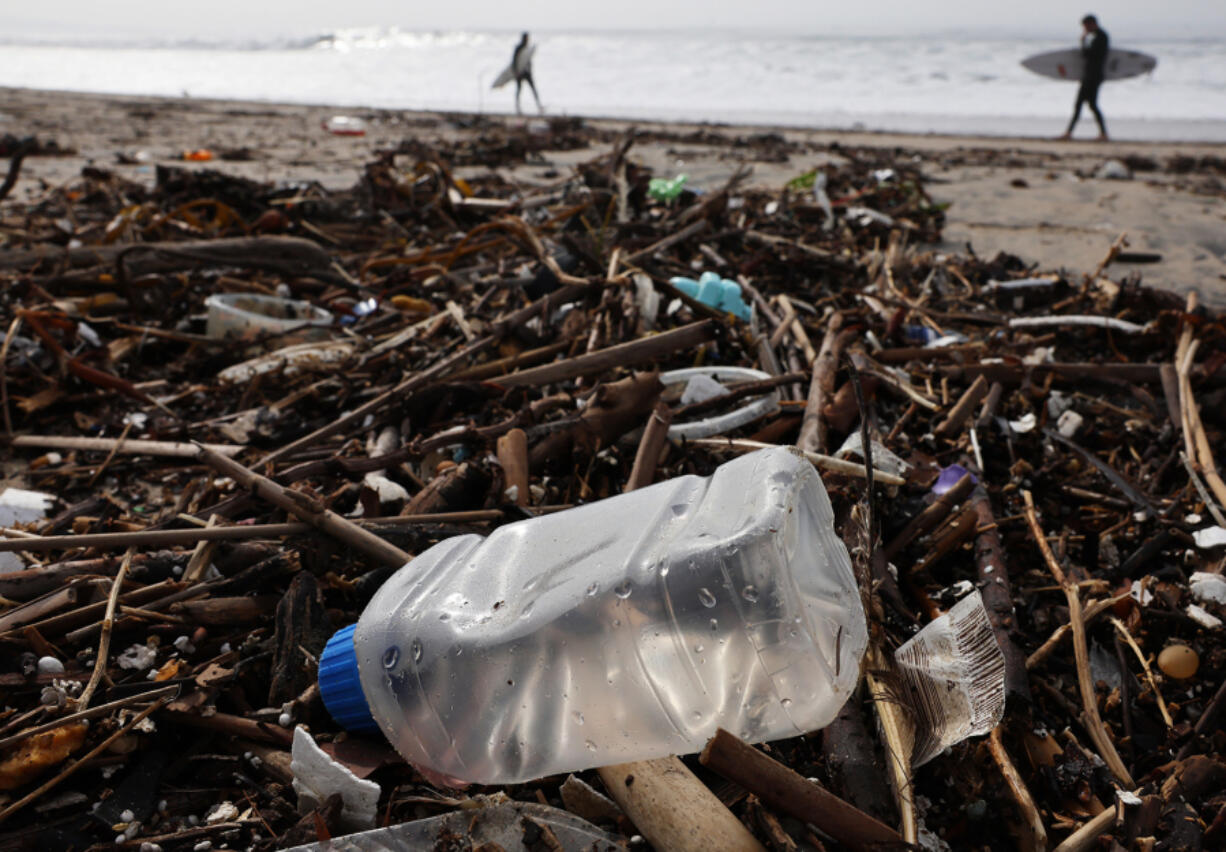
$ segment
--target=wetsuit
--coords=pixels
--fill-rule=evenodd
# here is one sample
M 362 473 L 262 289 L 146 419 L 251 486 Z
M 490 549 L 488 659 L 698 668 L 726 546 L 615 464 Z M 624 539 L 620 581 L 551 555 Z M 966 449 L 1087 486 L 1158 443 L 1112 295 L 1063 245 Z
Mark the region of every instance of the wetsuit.
M 523 83 L 527 82 L 531 90 L 539 111 L 543 111 L 532 76 L 531 59 L 528 53 L 529 44 L 526 33 L 515 49 L 512 60 L 512 66 L 514 70 L 516 87 L 516 111 L 518 115 L 521 111 L 520 106 L 520 95 Z
M 1074 112 L 1066 133 L 1071 134 L 1080 116 L 1082 105 L 1087 104 L 1095 116 L 1101 135 L 1105 137 L 1107 133 L 1104 120 L 1097 104 L 1098 91 L 1105 77 L 1105 63 L 1109 47 L 1109 38 L 1105 30 L 1098 28 L 1082 43 L 1082 53 L 1084 60 L 1084 70 L 1078 92 Z

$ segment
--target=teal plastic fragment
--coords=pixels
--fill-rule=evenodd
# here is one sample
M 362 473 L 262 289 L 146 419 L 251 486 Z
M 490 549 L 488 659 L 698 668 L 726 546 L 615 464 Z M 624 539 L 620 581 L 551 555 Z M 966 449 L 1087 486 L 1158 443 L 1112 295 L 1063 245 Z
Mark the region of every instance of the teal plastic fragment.
M 743 300 L 740 285 L 734 281 L 722 278 L 716 273 L 708 271 L 703 273 L 698 280 L 682 277 L 674 277 L 668 282 L 682 292 L 713 308 L 732 314 L 744 321 L 749 321 L 751 315 L 750 309 Z

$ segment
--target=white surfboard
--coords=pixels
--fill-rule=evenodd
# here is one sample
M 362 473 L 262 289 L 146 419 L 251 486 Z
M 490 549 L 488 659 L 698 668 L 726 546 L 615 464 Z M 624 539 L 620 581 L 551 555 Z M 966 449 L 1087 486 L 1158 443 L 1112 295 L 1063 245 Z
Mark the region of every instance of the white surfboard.
M 492 88 L 496 89 L 501 87 L 514 80 L 517 72 L 530 67 L 536 48 L 536 43 L 530 43 L 521 58 L 518 70 L 514 60 L 496 77 L 492 84 Z
M 1084 68 L 1084 61 L 1079 49 L 1074 48 L 1047 52 L 1032 56 L 1022 61 L 1022 65 L 1033 72 L 1054 79 L 1080 81 Z M 1157 64 L 1156 57 L 1137 51 L 1109 49 L 1105 64 L 1105 80 L 1116 80 L 1139 76 L 1153 71 Z

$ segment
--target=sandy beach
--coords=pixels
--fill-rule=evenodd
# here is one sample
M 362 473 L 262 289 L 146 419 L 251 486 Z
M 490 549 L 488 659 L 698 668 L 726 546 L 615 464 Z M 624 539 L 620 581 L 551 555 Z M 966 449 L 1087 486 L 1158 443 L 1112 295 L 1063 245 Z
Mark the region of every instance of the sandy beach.
M 934 199 L 949 203 L 943 248 L 992 256 L 1004 250 L 1043 270 L 1065 269 L 1078 274 L 1093 268 L 1120 234 L 1127 234 L 1130 251 L 1162 256 L 1158 262 L 1113 264 L 1108 273 L 1117 280 L 1137 274 L 1144 283 L 1183 292 L 1196 288 L 1209 303 L 1226 305 L 1226 146 L 1209 144 L 1060 142 L 1023 138 L 858 133 L 757 127 L 636 122 L 644 135 L 630 155 L 662 176 L 685 173 L 693 187 L 718 187 L 743 163 L 753 167 L 750 184 L 773 190 L 838 153 L 837 146 L 879 147 L 922 163 Z M 182 152 L 205 148 L 214 153 L 214 161 L 190 165 L 266 181 L 317 181 L 327 188 L 351 187 L 376 151 L 395 148 L 406 140 L 461 140 L 501 127 L 529 139 L 547 126 L 540 119 L 498 115 L 476 116 L 208 100 L 83 94 L 0 88 L 0 135 L 33 136 L 74 153 L 28 158 L 6 205 L 31 202 L 51 187 L 72 179 L 86 165 L 115 170 L 128 179 L 153 183 L 156 163 L 182 163 Z M 457 170 L 461 176 L 495 171 L 507 180 L 526 187 L 555 181 L 572 167 L 600 153 L 600 142 L 566 150 L 541 150 L 516 162 L 471 164 Z M 333 136 L 320 126 L 336 114 L 359 116 L 369 128 L 363 137 Z M 611 144 L 631 126 L 630 121 L 584 119 L 594 138 Z M 1112 159 L 1130 166 L 1124 179 L 1095 176 Z

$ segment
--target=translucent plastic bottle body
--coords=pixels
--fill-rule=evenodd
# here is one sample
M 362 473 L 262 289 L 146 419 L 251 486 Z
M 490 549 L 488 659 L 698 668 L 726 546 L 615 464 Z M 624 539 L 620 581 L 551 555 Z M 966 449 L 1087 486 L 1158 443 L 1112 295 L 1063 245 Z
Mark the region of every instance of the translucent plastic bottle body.
M 726 463 L 709 478 L 683 477 L 575 509 L 505 526 L 486 538 L 470 535 L 445 540 L 417 557 L 382 587 L 362 615 L 353 638 L 362 688 L 378 726 L 407 760 L 456 778 L 481 783 L 508 783 L 595 766 L 699 750 L 719 726 L 754 742 L 791 736 L 828 725 L 854 687 L 867 638 L 863 612 L 847 552 L 833 530 L 831 505 L 812 464 L 782 448 L 756 452 Z

